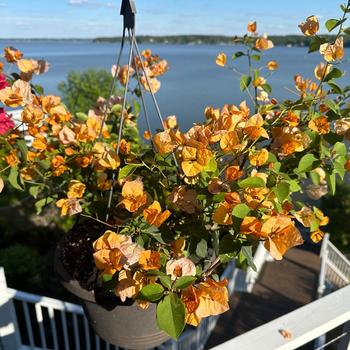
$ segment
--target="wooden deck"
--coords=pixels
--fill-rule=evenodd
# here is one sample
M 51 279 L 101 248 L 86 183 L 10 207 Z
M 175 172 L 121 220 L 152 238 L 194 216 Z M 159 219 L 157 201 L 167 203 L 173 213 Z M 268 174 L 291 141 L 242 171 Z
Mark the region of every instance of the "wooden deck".
M 319 256 L 314 253 L 301 249 L 293 249 L 288 252 L 283 260 L 278 262 L 270 262 L 266 263 L 255 286 L 251 294 L 245 293 L 234 293 L 230 300 L 231 310 L 222 315 L 207 344 L 207 349 L 217 345 L 257 327 L 294 310 L 314 300 L 316 296 L 318 277 L 320 262 Z

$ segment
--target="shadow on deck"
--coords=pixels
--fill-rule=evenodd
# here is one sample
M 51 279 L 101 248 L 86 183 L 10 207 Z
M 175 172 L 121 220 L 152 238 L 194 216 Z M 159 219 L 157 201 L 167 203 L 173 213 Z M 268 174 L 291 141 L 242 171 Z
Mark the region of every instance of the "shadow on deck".
M 265 264 L 258 280 L 253 289 L 252 293 L 234 293 L 230 300 L 231 310 L 227 312 L 220 317 L 216 327 L 210 337 L 205 349 L 209 349 L 257 327 L 294 310 L 310 302 L 316 298 L 320 261 L 319 256 L 314 253 L 301 249 L 291 249 L 282 261 L 269 262 Z

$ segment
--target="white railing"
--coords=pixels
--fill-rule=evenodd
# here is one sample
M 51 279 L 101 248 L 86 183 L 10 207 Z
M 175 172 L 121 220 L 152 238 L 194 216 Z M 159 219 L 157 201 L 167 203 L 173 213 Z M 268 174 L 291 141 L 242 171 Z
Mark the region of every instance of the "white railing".
M 73 349 L 77 350 L 84 349 L 88 350 L 95 349 L 115 349 L 94 334 L 88 323 L 81 306 L 51 298 L 36 295 L 15 290 L 7 287 L 3 268 L 0 268 L 0 349 L 10 350 L 25 349 Z
M 320 257 L 321 259 L 321 265 L 319 277 L 318 296 L 321 297 L 326 294 L 350 284 L 350 262 L 334 245 L 329 238 L 329 234 L 326 234 L 322 244 Z
M 320 255 L 321 260 L 317 294 L 319 298 L 347 285 L 350 284 L 350 262 L 334 245 L 330 240 L 330 235 L 327 233 L 324 238 L 322 243 Z M 323 333 L 315 342 L 314 350 L 323 349 L 327 344 L 327 335 Z
M 108 349 L 119 349 L 103 341 L 94 334 L 88 323 L 81 306 L 8 288 L 6 284 L 4 269 L 0 267 L 0 349 L 10 350 L 41 349 L 73 349 L 77 350 Z M 178 341 L 170 341 L 157 348 L 161 350 L 187 350 L 191 349 L 198 350 L 203 349 L 218 320 L 218 316 L 206 318 L 197 328 L 189 327 L 183 334 Z M 236 268 L 234 262 L 230 263 L 223 273 L 222 278 L 227 278 L 229 282 L 228 287 L 230 296 L 236 290 L 244 291 L 251 290 L 267 258 L 264 248 L 260 246 L 254 256 L 254 262 L 257 267 L 257 272 L 249 272 L 245 273 L 241 270 Z
M 250 350 L 254 349 L 265 350 L 295 350 L 326 333 L 343 325 L 345 325 L 339 337 L 340 341 L 337 346 L 337 350 L 350 350 L 350 286 L 347 286 L 322 298 L 315 301 L 292 312 L 276 319 L 242 335 L 213 348 L 211 350 Z
M 235 338 L 214 348 L 216 350 L 229 350 L 233 349 L 248 350 L 257 348 L 260 350 L 293 350 L 314 340 L 314 350 L 328 349 L 329 344 L 335 345 L 337 350 L 350 350 L 350 261 L 329 241 L 329 233 L 324 238 L 320 252 L 321 263 L 319 277 L 318 295 L 319 299 L 309 304 L 264 325 Z M 334 331 L 337 327 L 342 327 L 342 330 Z M 328 337 L 330 330 L 333 334 Z

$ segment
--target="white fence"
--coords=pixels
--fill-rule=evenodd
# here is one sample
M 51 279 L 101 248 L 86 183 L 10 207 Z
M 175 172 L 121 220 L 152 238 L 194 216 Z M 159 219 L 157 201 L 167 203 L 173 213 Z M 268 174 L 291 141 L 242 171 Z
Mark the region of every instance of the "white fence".
M 246 333 L 214 348 L 211 350 L 249 350 L 257 348 L 260 350 L 294 350 L 314 340 L 314 350 L 328 349 L 329 344 L 333 344 L 337 350 L 350 350 L 350 261 L 329 241 L 329 233 L 324 238 L 322 245 L 320 254 L 321 262 L 319 278 L 318 295 L 319 299 L 309 304 Z M 330 337 L 329 333 L 331 330 L 333 334 Z
M 24 349 L 74 349 L 78 350 L 83 349 L 111 349 L 111 347 L 94 334 L 90 328 L 81 306 L 50 298 L 44 297 L 7 288 L 3 268 L 0 269 L 0 349 L 9 350 Z
M 0 350 L 53 349 L 78 350 L 82 349 L 86 350 L 117 349 L 115 346 L 108 344 L 94 334 L 88 323 L 81 306 L 50 298 L 40 296 L 15 290 L 7 287 L 4 269 L 0 267 Z M 199 350 L 204 348 L 205 344 L 217 322 L 218 316 L 205 319 L 197 328 L 188 327 L 178 341 L 170 341 L 157 348 L 161 350 Z M 228 287 L 230 295 L 235 290 L 245 291 L 252 288 L 262 268 L 267 257 L 264 248 L 260 245 L 254 257 L 254 261 L 259 271 L 252 273 L 249 269 L 247 274 L 235 267 L 234 263 L 229 264 L 221 277 L 228 279 L 229 283 Z
M 319 278 L 318 296 L 321 297 L 326 294 L 350 284 L 350 261 L 330 242 L 329 238 L 329 234 L 326 234 L 323 241 L 320 255 L 321 259 L 321 266 Z
M 288 314 L 278 318 L 255 329 L 235 338 L 212 349 L 213 350 L 251 350 L 255 349 L 264 350 L 292 350 L 297 349 L 322 335 L 340 326 L 345 324 L 343 335 L 340 339 L 340 343 L 337 348 L 339 350 L 350 350 L 349 342 L 350 340 L 349 330 L 350 312 L 350 286 L 346 287 L 317 300 Z

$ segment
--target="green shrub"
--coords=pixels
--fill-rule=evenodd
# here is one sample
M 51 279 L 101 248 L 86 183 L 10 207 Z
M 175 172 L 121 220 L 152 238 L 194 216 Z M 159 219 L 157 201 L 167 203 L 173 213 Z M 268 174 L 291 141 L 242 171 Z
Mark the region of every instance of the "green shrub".
M 105 70 L 90 69 L 82 72 L 73 71 L 68 74 L 67 81 L 61 82 L 58 86 L 58 88 L 61 93 L 64 102 L 72 113 L 81 112 L 85 112 L 85 113 L 95 105 L 97 99 L 101 96 L 105 98 L 108 97 L 113 78 L 111 74 Z
M 28 246 L 21 244 L 16 244 L 0 250 L 0 266 L 4 267 L 8 285 L 11 287 L 22 290 L 31 291 L 36 290 L 40 276 L 40 267 L 42 264 L 42 259 L 34 249 Z

